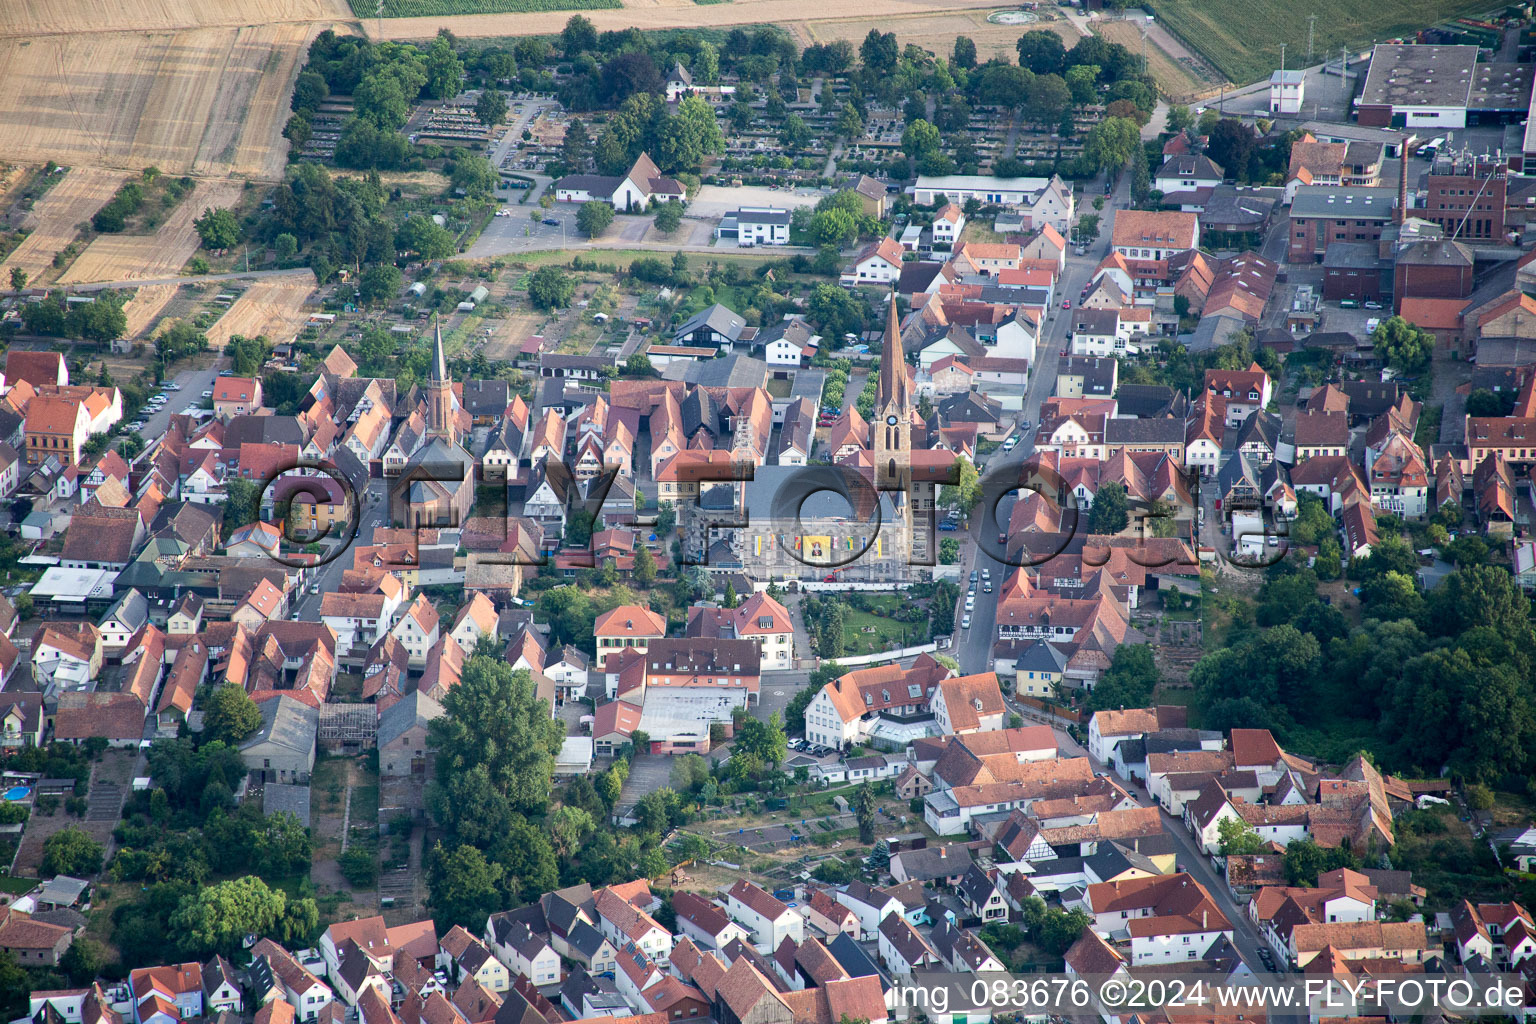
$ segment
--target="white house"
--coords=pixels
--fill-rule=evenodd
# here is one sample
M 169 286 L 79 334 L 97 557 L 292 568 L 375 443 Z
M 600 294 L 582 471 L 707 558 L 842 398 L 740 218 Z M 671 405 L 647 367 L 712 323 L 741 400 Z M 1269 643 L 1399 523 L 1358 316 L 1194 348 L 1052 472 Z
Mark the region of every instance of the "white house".
M 902 248 L 896 240 L 887 236 L 868 246 L 855 257 L 852 274 L 845 277 L 845 283 L 860 284 L 889 284 L 899 279 L 902 263 Z
M 931 708 L 939 726 L 941 735 L 962 735 L 979 732 L 998 731 L 1004 728 L 1007 712 L 995 673 L 987 672 L 968 676 L 948 678 L 941 681 L 932 701 Z
M 934 244 L 952 248 L 963 232 L 967 220 L 961 207 L 951 201 L 935 217 L 931 226 Z
M 731 919 L 721 907 L 709 900 L 693 894 L 679 891 L 674 893 L 673 906 L 680 934 L 704 948 L 722 951 L 734 941 L 751 941 L 751 931 Z
M 739 879 L 727 893 L 727 910 L 731 917 L 751 931 L 754 945 L 760 952 L 773 953 L 785 938 L 790 938 L 797 944 L 803 940 L 804 922 L 800 914 L 760 887 L 744 879 Z
M 420 666 L 425 664 L 428 652 L 439 639 L 439 617 L 435 609 L 423 594 L 418 594 L 390 632 L 406 648 L 411 666 Z
M 908 974 L 922 966 L 942 966 L 942 959 L 901 914 L 892 914 L 883 920 L 878 930 L 878 956 L 893 975 Z
M 791 212 L 785 209 L 769 207 L 742 207 L 734 213 L 726 213 L 716 230 L 716 239 L 734 237 L 739 247 L 751 247 L 759 245 L 788 245 L 791 220 Z
M 876 932 L 884 919 L 893 914 L 899 916 L 903 913 L 903 904 L 890 894 L 859 881 L 849 882 L 843 891 L 835 893 L 836 901 L 853 912 L 857 917 L 860 930 L 865 936 Z
M 472 655 L 480 639 L 488 636 L 494 642 L 499 642 L 498 615 L 494 606 L 484 593 L 475 592 L 458 613 L 449 634 L 459 645 L 466 656 Z

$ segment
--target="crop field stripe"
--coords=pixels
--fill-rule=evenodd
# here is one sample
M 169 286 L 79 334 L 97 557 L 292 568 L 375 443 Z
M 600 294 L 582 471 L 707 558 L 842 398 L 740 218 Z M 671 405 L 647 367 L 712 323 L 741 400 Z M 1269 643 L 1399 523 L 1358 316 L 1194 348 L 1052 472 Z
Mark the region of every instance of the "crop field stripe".
M 624 5 L 619 0 L 384 0 L 384 16 L 391 18 L 448 16 L 471 14 L 493 14 L 618 9 Z M 349 0 L 353 13 L 360 18 L 377 17 L 377 4 L 372 0 Z
M 1337 56 L 1341 45 L 1358 50 L 1373 42 L 1412 33 L 1445 20 L 1494 10 L 1486 0 L 1351 0 L 1341 3 L 1326 3 L 1322 0 L 1153 0 L 1157 19 L 1183 42 L 1241 86 L 1264 79 L 1279 66 L 1280 44 L 1288 44 L 1288 62 L 1300 67 L 1305 60 L 1309 16 L 1317 14 L 1314 61 Z

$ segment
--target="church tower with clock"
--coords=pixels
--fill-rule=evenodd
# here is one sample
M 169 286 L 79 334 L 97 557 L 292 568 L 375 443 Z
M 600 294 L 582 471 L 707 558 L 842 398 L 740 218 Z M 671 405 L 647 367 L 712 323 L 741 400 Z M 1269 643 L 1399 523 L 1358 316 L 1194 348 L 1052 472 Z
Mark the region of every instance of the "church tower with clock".
M 911 420 L 914 407 L 912 382 L 904 359 L 895 291 L 890 296 L 888 321 L 883 344 L 877 389 L 876 414 L 870 425 L 876 487 L 883 491 L 896 491 L 892 498 L 904 515 L 908 514 L 903 497 L 908 489 L 911 477 Z

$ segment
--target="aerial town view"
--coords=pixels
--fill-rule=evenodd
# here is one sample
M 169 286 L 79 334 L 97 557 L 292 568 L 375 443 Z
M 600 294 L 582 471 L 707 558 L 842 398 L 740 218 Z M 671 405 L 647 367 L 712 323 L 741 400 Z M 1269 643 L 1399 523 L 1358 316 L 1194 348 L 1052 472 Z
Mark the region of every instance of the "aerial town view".
M 1536 9 L 1449 0 L 260 0 L 0 0 L 0 1024 L 1377 1024 L 1536 1020 Z

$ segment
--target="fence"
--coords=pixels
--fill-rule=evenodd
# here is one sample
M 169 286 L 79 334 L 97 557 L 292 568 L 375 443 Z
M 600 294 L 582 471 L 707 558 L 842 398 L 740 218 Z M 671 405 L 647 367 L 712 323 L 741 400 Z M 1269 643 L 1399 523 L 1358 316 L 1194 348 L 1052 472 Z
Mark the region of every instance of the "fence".
M 846 667 L 880 664 L 898 660 L 924 653 L 932 653 L 938 650 L 937 643 L 931 642 L 926 644 L 889 651 L 831 659 L 836 661 L 839 666 Z M 886 587 L 877 589 L 890 589 Z

